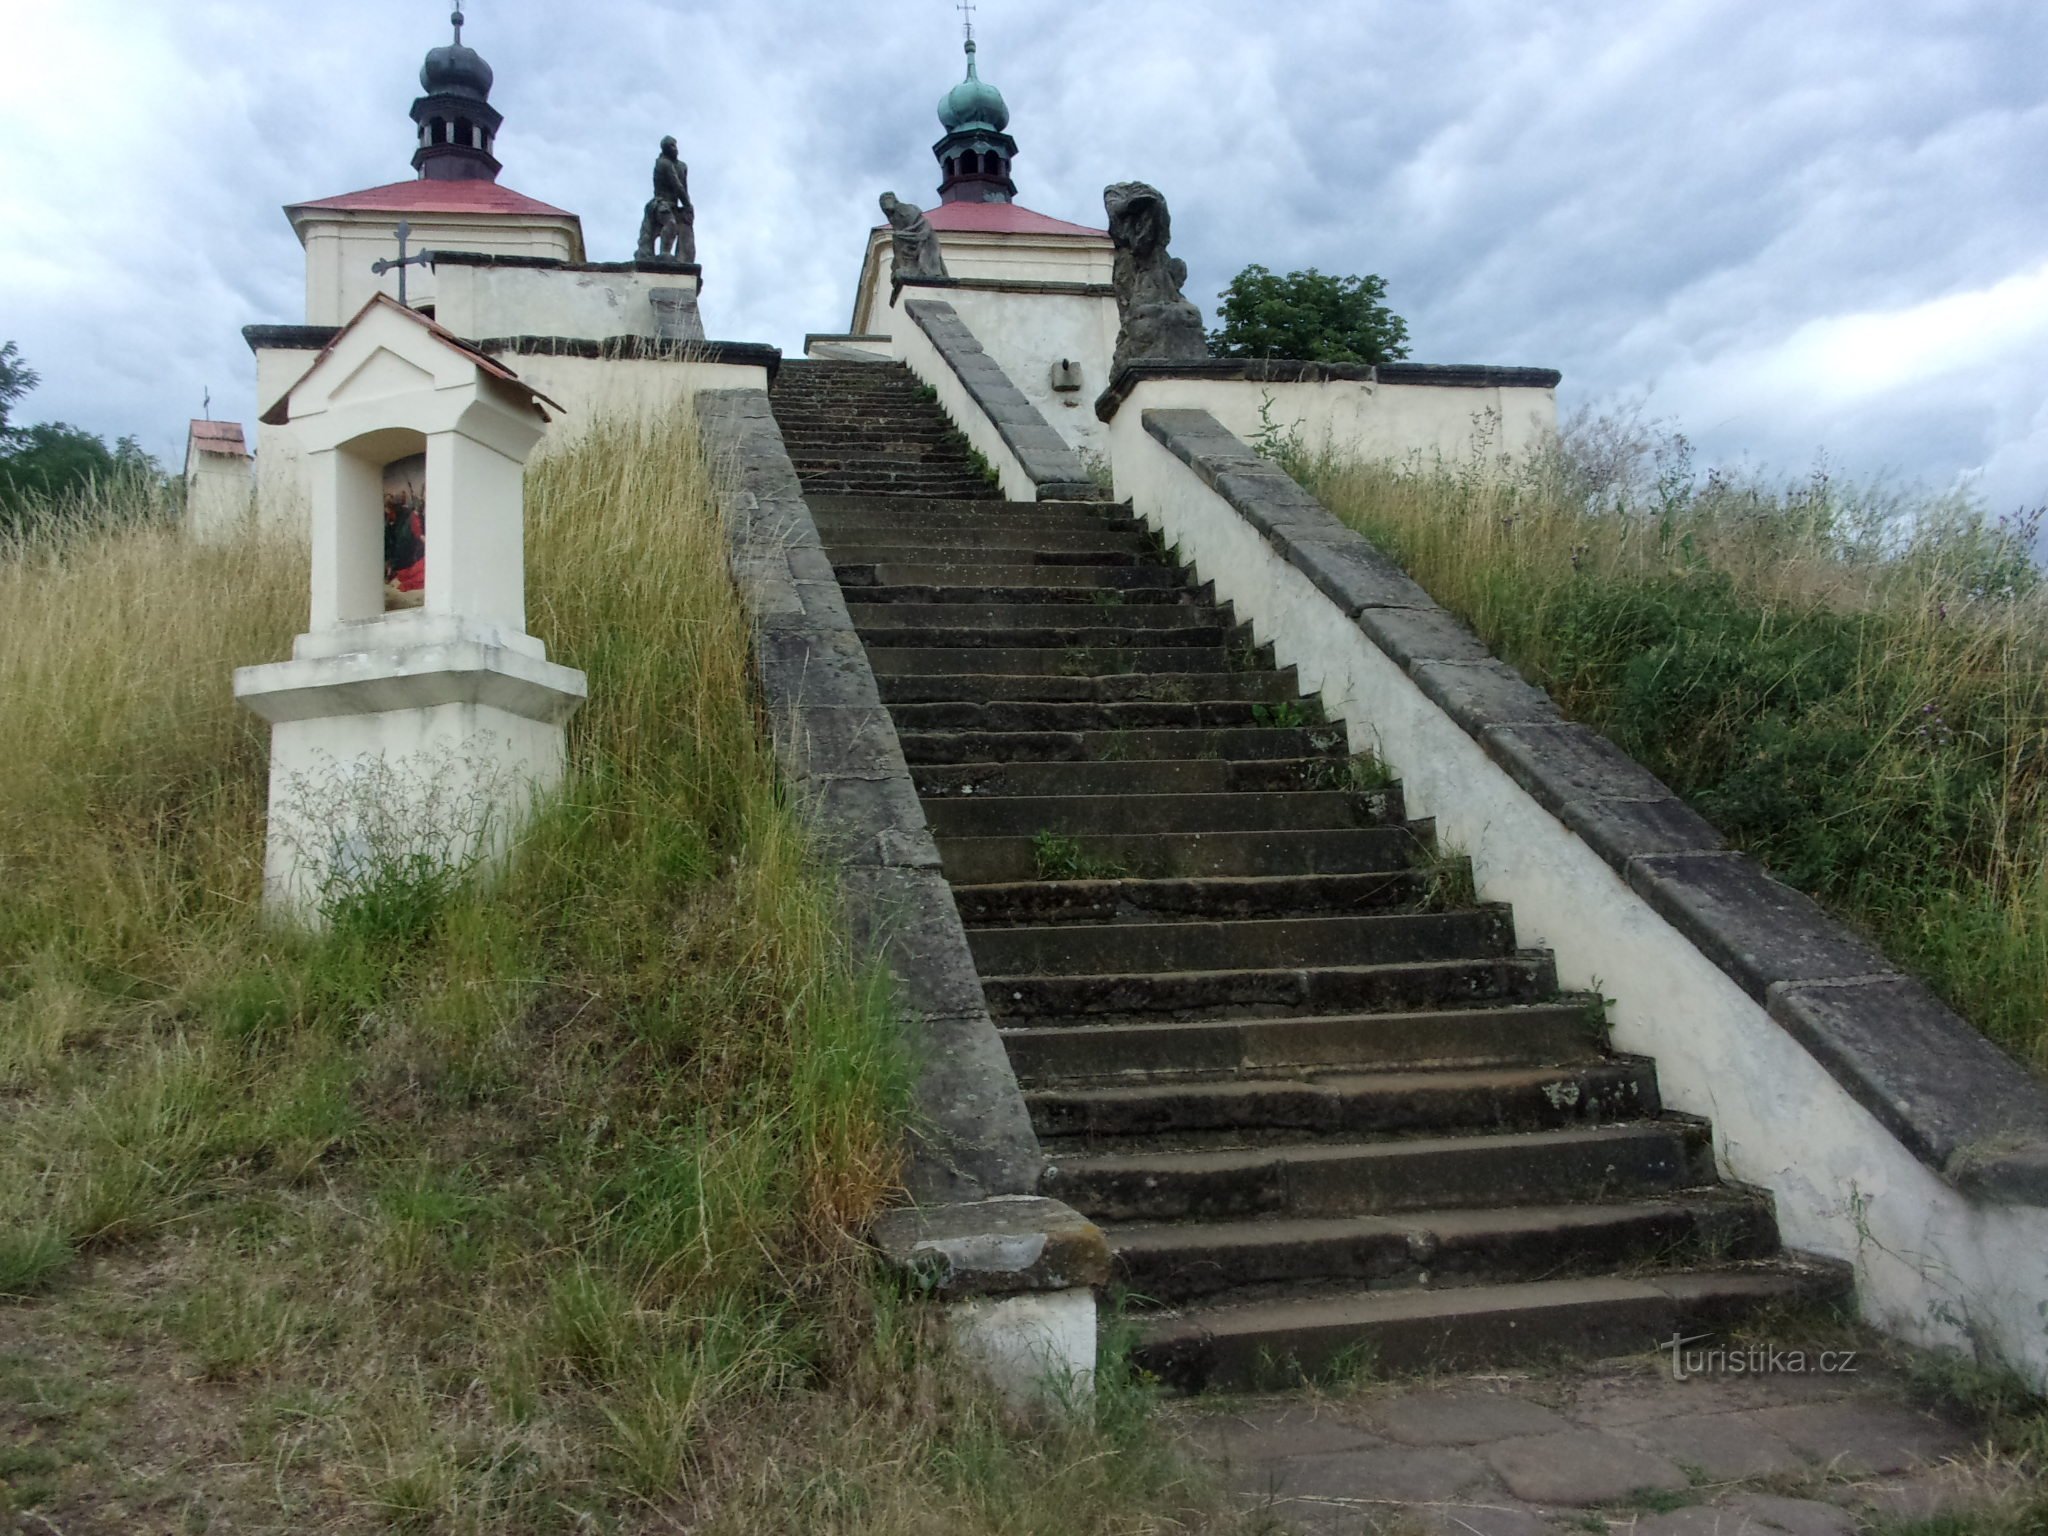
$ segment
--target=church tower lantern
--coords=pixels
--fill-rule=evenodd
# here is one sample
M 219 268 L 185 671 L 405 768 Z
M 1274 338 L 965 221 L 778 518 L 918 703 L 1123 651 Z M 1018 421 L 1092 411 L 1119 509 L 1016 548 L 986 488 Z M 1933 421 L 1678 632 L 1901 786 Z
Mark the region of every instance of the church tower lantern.
M 496 181 L 502 167 L 492 151 L 503 116 L 488 103 L 495 74 L 479 53 L 462 43 L 463 13 L 459 8 L 453 14 L 454 42 L 429 51 L 419 77 L 424 94 L 412 103 L 411 115 L 418 128 L 418 146 L 411 162 L 423 179 L 450 181 L 469 180 Z
M 944 174 L 939 190 L 943 203 L 1011 203 L 1017 191 L 1010 173 L 1018 146 L 1005 131 L 1010 115 L 1001 92 L 977 76 L 977 48 L 970 27 L 966 43 L 967 76 L 940 101 L 937 114 L 947 133 L 933 148 Z

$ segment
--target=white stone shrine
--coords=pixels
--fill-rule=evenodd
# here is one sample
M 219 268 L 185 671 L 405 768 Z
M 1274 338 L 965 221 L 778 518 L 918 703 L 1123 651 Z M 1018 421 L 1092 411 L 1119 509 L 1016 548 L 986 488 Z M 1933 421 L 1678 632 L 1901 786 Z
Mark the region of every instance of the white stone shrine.
M 273 725 L 264 899 L 273 912 L 317 926 L 330 901 L 394 868 L 462 872 L 485 867 L 505 853 L 536 799 L 558 786 L 565 768 L 565 724 L 587 695 L 583 673 L 547 662 L 544 643 L 525 632 L 523 469 L 554 406 L 509 368 L 381 294 L 340 331 L 263 419 L 293 428 L 307 459 L 311 505 L 311 619 L 287 661 L 236 670 L 235 696 Z M 387 590 L 387 482 L 424 457 L 424 586 L 417 596 Z

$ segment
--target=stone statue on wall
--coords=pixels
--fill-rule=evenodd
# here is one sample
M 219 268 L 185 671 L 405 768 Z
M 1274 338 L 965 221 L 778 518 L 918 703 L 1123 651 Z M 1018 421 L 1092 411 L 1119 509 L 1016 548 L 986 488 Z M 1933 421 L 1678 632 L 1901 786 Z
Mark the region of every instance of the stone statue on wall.
M 645 208 L 635 260 L 671 259 L 693 264 L 697 260 L 693 205 L 688 192 L 688 166 L 680 160 L 677 140 L 671 136 L 663 139 L 653 173 L 653 196 Z
M 937 235 L 925 213 L 918 207 L 902 201 L 891 191 L 880 197 L 880 206 L 892 230 L 892 284 L 899 284 L 907 278 L 942 278 L 948 276 Z
M 1209 356 L 1200 310 L 1182 294 L 1188 271 L 1184 262 L 1169 256 L 1170 214 L 1162 193 L 1145 183 L 1129 182 L 1110 185 L 1103 194 L 1114 251 L 1113 279 L 1121 324 L 1114 354 L 1113 373 L 1135 359 L 1194 360 Z

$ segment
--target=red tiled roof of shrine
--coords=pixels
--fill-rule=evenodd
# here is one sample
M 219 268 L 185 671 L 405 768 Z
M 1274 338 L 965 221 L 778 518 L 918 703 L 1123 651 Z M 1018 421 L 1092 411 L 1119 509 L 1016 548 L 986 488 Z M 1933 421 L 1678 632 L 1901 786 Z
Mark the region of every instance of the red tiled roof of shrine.
M 322 199 L 288 205 L 288 211 L 311 210 L 416 213 L 450 213 L 519 214 L 567 218 L 576 216 L 494 182 L 479 179 L 441 180 L 419 178 Z
M 1008 234 L 1108 238 L 1106 231 L 1059 220 L 1014 203 L 953 202 L 940 204 L 924 210 L 934 229 L 943 232 Z
M 242 457 L 250 457 L 242 427 L 239 423 L 208 420 L 193 420 L 190 425 L 190 440 L 205 452 Z

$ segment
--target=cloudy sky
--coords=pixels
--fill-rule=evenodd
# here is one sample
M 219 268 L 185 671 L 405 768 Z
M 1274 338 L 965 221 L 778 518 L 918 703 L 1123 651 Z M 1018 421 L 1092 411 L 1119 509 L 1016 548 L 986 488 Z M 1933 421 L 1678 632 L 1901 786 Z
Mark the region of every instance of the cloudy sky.
M 1212 312 L 1216 290 L 1244 264 L 1384 274 L 1420 361 L 1543 364 L 1564 370 L 1567 409 L 1643 395 L 1715 461 L 1803 473 L 1822 451 L 1838 469 L 1944 486 L 1969 479 L 1996 511 L 2048 500 L 2048 11 L 2039 0 L 989 0 L 981 1 L 982 64 L 1012 106 L 1021 201 L 1046 213 L 1099 224 L 1102 185 L 1137 176 L 1167 191 L 1193 296 Z M 225 417 L 253 415 L 253 369 L 239 327 L 302 318 L 302 258 L 279 206 L 408 177 L 417 67 L 449 30 L 442 0 L 0 0 L 0 329 L 44 376 L 25 419 L 66 419 L 177 458 L 206 388 Z M 942 0 L 470 0 L 468 38 L 495 66 L 505 183 L 582 214 L 594 260 L 629 256 L 656 141 L 674 131 L 691 163 L 711 334 L 798 348 L 806 330 L 843 330 L 873 197 L 886 187 L 932 201 L 936 101 L 961 75 L 958 14 Z

